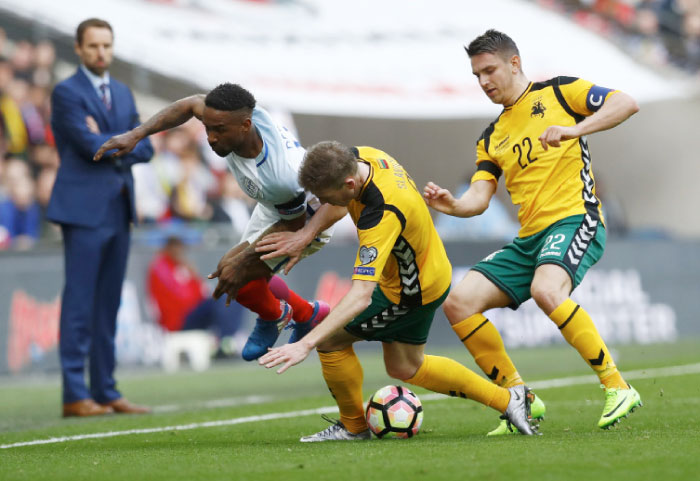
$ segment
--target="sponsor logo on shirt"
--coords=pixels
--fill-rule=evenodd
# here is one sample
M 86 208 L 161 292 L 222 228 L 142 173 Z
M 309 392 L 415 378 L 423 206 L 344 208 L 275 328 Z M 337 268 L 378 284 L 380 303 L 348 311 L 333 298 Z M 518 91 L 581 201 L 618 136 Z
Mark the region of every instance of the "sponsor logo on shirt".
M 361 246 L 359 253 L 359 258 L 362 266 L 370 263 L 374 261 L 377 257 L 378 252 L 376 248 L 374 247 Z
M 374 276 L 375 274 L 375 268 L 373 267 L 355 267 L 353 273 L 355 275 L 359 275 Z
M 505 148 L 509 145 L 510 136 L 506 134 L 506 137 L 496 144 L 494 148 L 495 152 L 499 152 L 499 151 L 504 149 Z

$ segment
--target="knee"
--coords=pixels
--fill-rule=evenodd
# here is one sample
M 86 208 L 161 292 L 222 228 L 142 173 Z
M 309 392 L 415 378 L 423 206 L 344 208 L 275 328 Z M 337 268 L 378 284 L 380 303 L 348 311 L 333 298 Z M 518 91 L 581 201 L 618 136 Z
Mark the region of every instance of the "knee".
M 443 310 L 447 318 L 452 325 L 456 324 L 476 313 L 480 312 L 473 303 L 467 298 L 456 293 L 451 292 L 442 305 Z
M 538 306 L 541 309 L 548 315 L 552 313 L 569 295 L 560 289 L 546 282 L 540 282 L 531 284 L 531 296 Z
M 417 366 L 415 362 L 404 362 L 402 363 L 388 363 L 385 365 L 387 374 L 391 377 L 403 381 L 413 378 L 420 367 L 420 363 Z

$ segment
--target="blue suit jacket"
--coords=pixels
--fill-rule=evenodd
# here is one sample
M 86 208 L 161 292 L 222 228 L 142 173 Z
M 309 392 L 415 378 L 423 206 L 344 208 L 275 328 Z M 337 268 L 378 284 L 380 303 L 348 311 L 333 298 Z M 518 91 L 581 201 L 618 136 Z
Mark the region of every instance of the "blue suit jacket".
M 74 75 L 56 85 L 51 96 L 51 124 L 61 162 L 47 211 L 47 218 L 57 223 L 91 227 L 96 227 L 105 221 L 110 201 L 121 194 L 123 187 L 127 189 L 130 202 L 131 219 L 136 222 L 133 182 L 131 167 L 135 162 L 148 162 L 154 153 L 149 139 L 139 142 L 131 153 L 119 158 L 105 156 L 98 163 L 91 160 L 94 154 L 102 144 L 112 136 L 126 132 L 139 124 L 139 118 L 132 95 L 128 87 L 112 78 L 110 79 L 111 109 L 107 110 L 87 76 L 79 69 Z M 94 134 L 88 130 L 85 119 L 88 115 L 93 117 L 99 125 L 100 134 Z

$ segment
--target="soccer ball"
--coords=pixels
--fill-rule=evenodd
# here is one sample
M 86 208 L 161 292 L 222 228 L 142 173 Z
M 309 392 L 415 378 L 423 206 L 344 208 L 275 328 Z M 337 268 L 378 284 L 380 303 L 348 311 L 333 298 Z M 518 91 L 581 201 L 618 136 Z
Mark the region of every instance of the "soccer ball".
M 423 410 L 419 398 L 410 390 L 401 386 L 388 385 L 378 390 L 368 401 L 365 414 L 370 430 L 379 438 L 388 437 L 409 438 L 418 433 L 423 419 Z

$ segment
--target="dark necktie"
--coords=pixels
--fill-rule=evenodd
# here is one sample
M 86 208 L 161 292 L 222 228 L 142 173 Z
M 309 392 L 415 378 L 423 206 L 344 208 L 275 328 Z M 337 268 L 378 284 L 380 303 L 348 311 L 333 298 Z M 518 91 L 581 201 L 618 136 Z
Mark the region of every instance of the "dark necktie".
M 99 86 L 101 94 L 101 99 L 107 110 L 111 110 L 111 103 L 109 97 L 107 93 L 109 87 L 107 83 L 103 83 Z

